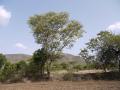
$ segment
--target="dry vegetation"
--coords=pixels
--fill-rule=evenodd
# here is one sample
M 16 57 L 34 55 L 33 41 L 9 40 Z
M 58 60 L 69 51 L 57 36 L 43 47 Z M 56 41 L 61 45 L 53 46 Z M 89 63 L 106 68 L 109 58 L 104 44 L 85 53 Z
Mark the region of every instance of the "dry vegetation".
M 20 83 L 4 84 L 0 84 L 0 90 L 120 90 L 120 81 L 114 80 L 88 80 L 72 81 L 63 81 L 52 79 L 54 80 L 48 81 L 34 82 L 30 82 L 26 81 L 25 83 Z M 85 74 L 99 73 L 103 72 L 100 70 L 87 70 L 83 71 L 77 72 L 82 75 Z M 62 74 L 66 72 L 62 72 L 58 73 L 58 77 L 61 73 Z
M 4 84 L 6 85 L 2 84 L 0 86 L 0 90 L 120 90 L 120 81 L 81 81 L 77 82 L 63 81 L 50 81 L 46 82 L 32 83 L 26 83 L 10 84 Z

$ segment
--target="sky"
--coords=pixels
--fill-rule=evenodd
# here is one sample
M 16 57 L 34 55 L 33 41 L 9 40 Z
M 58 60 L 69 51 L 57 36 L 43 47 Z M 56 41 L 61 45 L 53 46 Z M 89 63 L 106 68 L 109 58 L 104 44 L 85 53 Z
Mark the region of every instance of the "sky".
M 70 15 L 70 19 L 74 19 L 79 21 L 83 26 L 83 27 L 86 32 L 86 33 L 83 34 L 83 37 L 78 40 L 74 43 L 74 47 L 70 48 L 72 49 L 65 48 L 63 51 L 63 52 L 71 54 L 76 55 L 80 52 L 80 49 L 85 47 L 85 43 L 87 43 L 90 39 L 91 38 L 95 37 L 97 33 L 98 33 L 102 30 L 108 30 L 117 33 L 117 34 L 120 33 L 120 0 L 0 0 L 0 53 L 9 54 L 18 53 L 31 54 L 41 46 L 37 44 L 36 44 L 30 28 L 29 29 L 28 21 L 29 17 L 34 15 L 37 14 L 43 14 L 52 11 L 56 12 L 60 12 L 64 11 L 69 13 Z

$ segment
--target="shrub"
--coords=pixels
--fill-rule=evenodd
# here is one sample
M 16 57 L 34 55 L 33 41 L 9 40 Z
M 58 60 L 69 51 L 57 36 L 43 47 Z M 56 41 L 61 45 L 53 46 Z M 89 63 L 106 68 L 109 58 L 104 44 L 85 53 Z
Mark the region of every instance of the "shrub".
M 72 73 L 68 73 L 63 76 L 63 80 L 68 81 L 72 81 L 73 79 L 73 74 Z
M 15 64 L 16 65 L 17 73 L 19 76 L 20 77 L 22 78 L 23 77 L 26 75 L 26 70 L 28 65 L 27 64 L 25 61 L 21 61 Z
M 52 63 L 52 67 L 51 70 L 54 71 L 58 70 L 62 70 L 64 68 L 58 63 L 54 63 L 53 65 Z
M 5 66 L 4 66 L 3 70 L 1 70 L 0 76 L 0 80 L 3 82 L 9 82 L 15 79 L 16 68 L 15 64 L 11 64 L 10 62 L 6 62 Z
M 2 69 L 2 68 L 5 64 L 7 60 L 5 56 L 2 54 L 0 54 L 0 69 Z
M 79 63 L 78 65 L 74 65 L 73 68 L 74 69 L 78 71 L 82 69 L 81 65 Z
M 64 70 L 68 69 L 69 65 L 69 64 L 63 62 L 63 63 L 60 64 L 63 70 L 64 68 Z

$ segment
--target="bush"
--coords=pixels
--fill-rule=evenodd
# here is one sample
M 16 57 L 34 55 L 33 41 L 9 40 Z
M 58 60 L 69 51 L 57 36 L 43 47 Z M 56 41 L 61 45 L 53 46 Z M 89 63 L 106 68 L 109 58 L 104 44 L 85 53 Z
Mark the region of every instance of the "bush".
M 0 69 L 2 69 L 2 68 L 5 64 L 7 60 L 5 56 L 2 54 L 0 54 Z
M 39 74 L 39 66 L 31 60 L 27 66 L 26 69 L 26 77 L 29 79 L 38 79 L 40 77 Z
M 14 80 L 15 78 L 16 71 L 16 67 L 15 64 L 11 64 L 10 62 L 6 62 L 5 66 L 4 66 L 3 70 L 1 70 L 0 76 L 0 80 L 3 82 L 10 82 Z
M 63 76 L 63 80 L 68 81 L 72 81 L 73 79 L 73 73 L 68 73 Z
M 17 73 L 22 79 L 23 76 L 24 78 L 26 74 L 26 70 L 28 66 L 26 62 L 25 61 L 21 61 L 15 64 L 16 65 Z
M 62 70 L 63 68 L 59 63 L 56 63 L 52 64 L 51 70 L 54 71 L 58 70 Z
M 83 69 L 82 68 L 80 64 L 76 65 L 74 65 L 73 68 L 74 69 L 78 71 Z
M 43 74 L 45 75 L 41 75 L 41 73 L 40 66 L 37 64 L 33 62 L 30 62 L 28 66 L 27 65 L 26 73 L 26 77 L 30 80 L 35 81 L 39 81 L 49 79 L 46 77 L 48 77 L 46 73 Z
M 67 70 L 69 66 L 69 64 L 63 62 L 63 63 L 60 64 L 62 68 L 62 69 Z

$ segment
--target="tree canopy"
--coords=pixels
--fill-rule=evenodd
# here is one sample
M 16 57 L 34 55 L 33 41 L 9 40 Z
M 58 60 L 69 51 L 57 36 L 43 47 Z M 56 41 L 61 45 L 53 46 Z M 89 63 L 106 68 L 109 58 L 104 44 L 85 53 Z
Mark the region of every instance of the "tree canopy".
M 117 65 L 117 61 L 119 64 L 119 72 L 120 70 L 120 36 L 119 34 L 117 35 L 107 31 L 100 31 L 102 32 L 98 33 L 96 38 L 93 38 L 90 40 L 91 41 L 87 43 L 87 48 L 93 52 L 94 52 L 95 56 L 96 56 L 96 60 L 100 62 L 98 63 L 101 64 L 104 69 L 107 67 L 111 66 L 112 64 L 113 66 Z
M 76 39 L 80 38 L 82 35 L 84 31 L 81 24 L 78 21 L 74 20 L 70 20 L 69 17 L 68 13 L 64 12 L 57 13 L 53 12 L 50 12 L 45 14 L 39 15 L 35 15 L 31 17 L 30 16 L 29 23 L 29 24 L 31 28 L 35 39 L 37 43 L 42 45 L 42 48 L 46 48 L 49 51 L 61 51 L 64 47 L 68 46 L 70 47 L 72 46 L 74 41 L 76 41 Z

